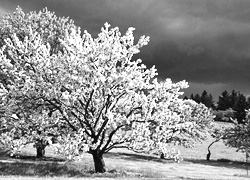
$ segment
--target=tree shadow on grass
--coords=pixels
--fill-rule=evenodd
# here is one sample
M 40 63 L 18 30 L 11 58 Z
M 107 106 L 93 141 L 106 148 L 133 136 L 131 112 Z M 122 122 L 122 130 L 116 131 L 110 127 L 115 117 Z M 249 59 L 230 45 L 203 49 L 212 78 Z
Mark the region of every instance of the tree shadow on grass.
M 7 150 L 0 148 L 0 158 L 1 160 L 8 159 L 9 159 L 10 156 L 8 154 L 8 150 Z
M 189 162 L 197 164 L 201 164 L 206 165 L 219 167 L 232 168 L 240 169 L 244 169 L 248 166 L 250 170 L 250 163 L 248 163 L 240 161 L 235 161 L 226 159 L 210 160 L 210 161 L 199 159 L 190 159 L 186 158 L 185 157 L 184 162 Z
M 85 174 L 77 170 L 72 168 L 72 169 L 68 167 L 64 164 L 52 163 L 46 163 L 40 164 L 40 163 L 24 162 L 0 162 L 0 174 L 3 175 L 9 175 L 28 176 L 66 176 L 68 177 L 77 176 L 81 177 L 86 175 Z
M 0 176 L 28 176 L 33 177 L 31 176 L 40 177 L 66 177 L 83 178 L 81 177 L 96 178 L 100 177 L 109 178 L 114 178 L 125 177 L 132 178 L 145 177 L 147 176 L 141 173 L 136 173 L 127 171 L 123 171 L 114 169 L 108 170 L 107 172 L 103 173 L 95 173 L 95 171 L 87 166 L 80 164 L 82 170 L 79 170 L 79 165 L 73 163 L 68 165 L 64 163 L 50 162 L 44 162 L 46 163 L 41 162 L 37 163 L 24 161 L 20 162 L 11 161 L 7 162 L 6 161 L 4 162 L 0 162 Z
M 136 161 L 145 162 L 152 161 L 162 163 L 164 164 L 169 163 L 175 163 L 174 160 L 170 159 L 160 159 L 160 158 L 156 156 L 152 156 L 143 154 L 129 153 L 111 152 L 110 152 L 105 155 L 105 157 L 120 159 L 122 159 L 132 161 Z M 240 161 L 234 161 L 226 159 L 211 160 L 209 161 L 201 159 L 194 159 L 184 158 L 184 161 L 180 162 L 183 163 L 192 163 L 205 165 L 230 168 L 245 169 L 247 165 L 248 166 L 250 170 L 250 163 L 248 163 Z
M 134 178 L 140 176 L 144 177 L 140 174 L 131 173 L 112 169 L 107 171 L 106 173 L 95 173 L 91 163 L 89 161 L 81 163 L 67 162 L 64 159 L 56 157 L 45 157 L 41 159 L 34 157 L 36 156 L 24 155 L 20 155 L 16 157 L 9 157 L 7 151 L 0 149 L 0 176 L 28 176 L 33 177 L 31 176 L 40 177 L 74 177 L 78 178 L 85 177 L 93 178 L 98 177 L 114 178 L 121 177 L 130 177 Z
M 151 161 L 163 163 L 173 163 L 174 161 L 170 159 L 159 159 L 161 158 L 156 156 L 144 154 L 131 153 L 117 152 L 110 152 L 106 154 L 105 153 L 105 157 L 118 159 L 122 159 L 132 161 L 137 161 L 146 162 Z
M 20 154 L 20 155 L 12 157 L 10 157 L 7 150 L 0 148 L 0 175 L 8 175 L 29 176 L 54 176 L 79 177 L 83 177 L 90 176 L 90 173 L 87 171 L 84 172 L 80 170 L 74 164 L 66 163 L 64 159 L 57 157 L 51 157 L 37 158 L 34 156 Z M 83 165 L 81 165 L 83 170 L 88 169 Z
M 46 156 L 42 158 L 38 158 L 34 156 L 30 156 L 26 155 L 28 156 L 22 155 L 20 155 L 13 158 L 13 159 L 26 161 L 30 161 L 45 162 L 43 163 L 48 162 L 65 162 L 65 159 L 57 157 L 48 157 Z

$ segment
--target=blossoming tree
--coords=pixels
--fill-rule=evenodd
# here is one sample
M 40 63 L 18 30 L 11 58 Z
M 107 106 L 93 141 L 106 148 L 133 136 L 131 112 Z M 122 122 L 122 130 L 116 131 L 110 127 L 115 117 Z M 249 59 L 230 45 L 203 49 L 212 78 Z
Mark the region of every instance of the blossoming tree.
M 6 144 L 11 141 L 19 148 L 29 139 L 38 135 L 48 139 L 51 133 L 56 134 L 58 143 L 54 146 L 57 153 L 61 154 L 70 159 L 80 158 L 84 152 L 92 153 L 96 172 L 105 172 L 105 164 L 102 155 L 115 148 L 125 147 L 138 152 L 151 152 L 157 154 L 166 154 L 168 144 L 172 142 L 187 146 L 193 146 L 195 141 L 203 140 L 209 134 L 208 130 L 212 123 L 212 116 L 209 109 L 202 105 L 190 100 L 184 100 L 179 97 L 183 93 L 179 90 L 189 87 L 185 81 L 174 83 L 169 79 L 159 82 L 156 77 L 157 73 L 154 67 L 149 69 L 139 60 L 132 59 L 133 55 L 139 52 L 140 48 L 148 43 L 149 37 L 141 36 L 136 44 L 133 35 L 134 28 L 129 28 L 123 36 L 117 27 L 112 29 L 107 22 L 97 38 L 92 38 L 90 34 L 85 30 L 82 35 L 80 29 L 71 28 L 65 29 L 65 37 L 60 39 L 62 49 L 57 53 L 51 54 L 51 45 L 43 40 L 41 34 L 29 27 L 28 32 L 22 40 L 15 34 L 5 40 L 5 44 L 0 51 L 0 63 L 1 71 L 11 77 L 8 85 L 1 84 L 1 95 L 6 101 L 12 112 L 21 112 L 14 115 L 9 112 L 8 121 L 10 125 L 5 124 L 5 131 L 2 136 L 8 137 L 10 141 L 2 141 Z M 29 131 L 19 131 L 13 128 L 13 123 Z M 10 52 L 7 57 L 4 53 L 7 48 Z M 19 138 L 15 138 L 15 133 L 19 133 Z M 34 127 L 40 128 L 39 133 Z M 13 58 L 16 63 L 10 63 Z
M 0 27 L 0 47 L 6 45 L 5 39 L 17 37 L 20 41 L 24 41 L 24 38 L 30 34 L 30 32 L 37 32 L 44 44 L 48 43 L 50 46 L 50 55 L 55 54 L 62 50 L 62 46 L 60 40 L 63 40 L 65 37 L 65 29 L 77 29 L 73 21 L 68 18 L 62 17 L 56 17 L 55 13 L 48 11 L 46 7 L 41 11 L 37 12 L 33 11 L 25 14 L 19 6 L 16 10 L 13 14 L 7 14 L 2 18 L 3 22 Z M 35 127 L 28 126 L 16 125 L 14 126 L 19 127 L 19 132 L 23 132 L 30 133 L 29 129 L 33 129 L 40 134 L 34 139 L 30 139 L 30 141 L 25 141 L 28 143 L 35 140 L 35 146 L 37 149 L 37 157 L 43 157 L 45 148 L 48 143 L 48 139 L 42 136 L 41 135 L 41 127 L 37 129 L 37 124 L 33 124 Z M 34 111 L 40 104 L 35 105 L 31 101 L 24 97 L 22 97 L 22 101 L 20 103 L 26 99 L 26 106 L 22 106 L 22 112 L 29 110 Z M 3 73 L 3 71 L 0 71 L 0 76 L 1 82 L 3 86 L 8 89 L 7 85 L 11 83 L 11 78 L 8 73 Z M 13 65 L 18 59 L 12 56 L 12 51 L 6 47 L 2 53 L 8 57 Z M 19 109 L 12 110 L 12 114 L 18 111 L 19 117 L 20 119 L 20 106 L 18 106 L 17 101 L 15 101 L 15 107 L 19 107 Z M 14 148 L 11 148 L 17 150 L 20 149 L 16 147 L 11 139 L 9 139 L 8 145 Z M 21 134 L 15 133 L 16 142 L 19 138 Z M 6 110 L 11 108 L 1 108 L 9 115 Z M 14 117 L 17 118 L 17 116 L 9 116 L 12 121 Z M 8 101 L 8 107 L 10 105 L 12 101 Z M 22 56 L 28 55 L 20 53 L 19 55 Z M 8 119 L 4 114 L 4 120 Z M 9 138 L 5 137 L 5 141 Z M 26 108 L 25 111 L 23 108 Z

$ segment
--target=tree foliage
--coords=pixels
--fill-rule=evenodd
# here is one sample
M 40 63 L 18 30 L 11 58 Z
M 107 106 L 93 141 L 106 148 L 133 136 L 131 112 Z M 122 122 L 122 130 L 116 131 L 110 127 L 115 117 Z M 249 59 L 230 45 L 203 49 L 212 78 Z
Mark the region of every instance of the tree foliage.
M 230 109 L 231 109 L 235 112 L 232 118 L 236 118 L 239 123 L 244 123 L 243 120 L 245 119 L 246 115 L 246 110 L 250 108 L 249 100 L 242 94 L 240 92 L 236 92 L 234 89 L 231 93 L 231 94 L 226 91 L 222 92 L 221 96 L 219 98 L 217 109 L 219 111 L 226 111 Z
M 240 123 L 244 123 L 244 120 L 246 116 L 246 111 L 249 107 L 249 103 L 248 105 L 246 98 L 243 94 L 239 94 L 239 95 L 236 102 L 234 108 L 232 108 L 236 111 L 235 116 L 238 122 Z
M 245 152 L 250 150 L 250 110 L 246 111 L 246 115 L 245 117 L 244 124 L 235 122 L 231 127 L 225 129 L 224 134 L 224 141 L 226 145 L 237 148 L 239 150 Z
M 209 93 L 205 90 L 204 90 L 201 95 L 197 94 L 193 95 L 195 94 L 192 94 L 190 95 L 190 99 L 194 100 L 195 102 L 204 104 L 206 107 L 214 109 L 215 107 L 213 97 L 211 93 Z
M 236 111 L 231 108 L 230 108 L 226 110 L 218 110 L 213 112 L 213 113 L 215 116 L 214 120 L 217 121 L 231 122 L 231 119 L 235 119 L 235 117 Z
M 214 135 L 216 139 L 214 142 L 216 142 L 222 139 L 224 141 L 225 145 L 232 147 L 237 148 L 237 151 L 248 152 L 249 154 L 250 146 L 250 111 L 248 110 L 246 110 L 246 115 L 244 119 L 244 123 L 238 123 L 237 120 L 232 120 L 233 123 L 230 123 L 225 127 L 218 128 L 214 130 Z
M 76 29 L 78 28 L 74 25 L 74 21 L 64 17 L 57 17 L 54 12 L 48 11 L 46 7 L 42 11 L 36 12 L 35 11 L 25 14 L 19 6 L 13 14 L 6 14 L 3 18 L 3 23 L 0 28 L 0 47 L 5 46 L 3 50 L 3 54 L 7 56 L 8 59 L 10 59 L 12 64 L 16 64 L 18 59 L 14 57 L 12 51 L 6 44 L 6 39 L 11 39 L 16 38 L 23 42 L 25 38 L 30 37 L 30 33 L 36 32 L 40 37 L 41 41 L 43 41 L 43 44 L 49 44 L 50 48 L 50 55 L 56 54 L 62 50 L 62 46 L 60 40 L 63 40 L 65 37 L 65 29 Z M 32 102 L 29 98 L 22 97 L 19 102 L 15 101 L 16 107 L 19 107 L 19 109 L 11 110 L 17 113 L 20 117 L 20 111 L 21 111 L 24 116 L 23 112 L 28 111 L 32 112 L 35 108 L 36 110 L 40 104 L 36 104 Z M 0 77 L 2 85 L 8 90 L 8 85 L 13 84 L 13 78 L 9 73 L 5 73 L 2 69 L 0 72 Z M 39 149 L 40 145 L 44 149 L 48 141 L 40 137 L 36 137 L 39 139 L 33 139 L 37 142 L 35 146 Z M 23 59 L 33 55 L 32 52 L 19 52 L 18 50 L 16 55 Z M 31 125 L 31 123 L 27 128 L 35 129 L 39 129 L 36 124 Z M 22 110 L 21 110 L 19 104 L 23 102 L 26 101 L 25 106 L 22 106 Z M 22 126 L 20 131 L 30 132 Z
M 189 86 L 185 81 L 174 83 L 169 79 L 159 82 L 156 77 L 157 73 L 154 67 L 149 69 L 139 60 L 132 59 L 133 55 L 139 52 L 140 48 L 148 44 L 149 37 L 143 36 L 134 44 L 133 28 L 129 28 L 123 36 L 117 27 L 112 29 L 106 22 L 97 38 L 93 38 L 86 30 L 82 33 L 80 29 L 70 26 L 65 27 L 61 24 L 58 26 L 63 37 L 55 35 L 60 45 L 60 51 L 51 54 L 54 44 L 44 40 L 44 34 L 38 29 L 34 28 L 32 23 L 28 23 L 23 30 L 25 35 L 21 37 L 15 33 L 4 39 L 4 45 L 0 52 L 0 62 L 1 72 L 9 77 L 9 83 L 5 84 L 1 82 L 1 95 L 5 102 L 4 107 L 8 104 L 9 113 L 5 113 L 4 120 L 9 122 L 3 123 L 2 141 L 5 145 L 10 141 L 19 147 L 35 137 L 51 138 L 50 133 L 57 137 L 58 144 L 54 145 L 56 151 L 70 159 L 80 158 L 84 152 L 92 153 L 96 172 L 105 172 L 105 166 L 102 155 L 114 148 L 125 147 L 138 152 L 149 152 L 160 154 L 167 152 L 167 145 L 172 142 L 187 146 L 193 146 L 195 141 L 200 141 L 207 137 L 212 121 L 211 111 L 202 104 L 198 104 L 191 100 L 184 100 L 178 97 L 183 94 L 180 90 Z M 40 15 L 34 24 L 50 21 L 50 17 L 45 20 Z M 25 15 L 18 11 L 20 15 L 20 19 L 24 19 Z
M 219 95 L 219 100 L 217 104 L 217 110 L 226 110 L 230 108 L 232 108 L 232 106 L 230 98 L 230 93 L 229 95 L 228 90 L 227 92 L 226 90 L 222 92 L 221 95 L 220 97 Z
M 64 39 L 65 35 L 65 29 L 76 29 L 78 28 L 74 25 L 74 21 L 68 18 L 62 17 L 57 17 L 54 12 L 48 11 L 46 7 L 41 11 L 38 12 L 34 11 L 28 13 L 24 13 L 20 7 L 17 7 L 16 11 L 12 14 L 7 14 L 2 18 L 3 23 L 1 27 L 0 36 L 0 46 L 6 45 L 4 39 L 9 38 L 13 38 L 14 33 L 18 38 L 19 40 L 23 41 L 25 37 L 29 35 L 30 31 L 37 32 L 40 36 L 43 41 L 50 44 L 50 53 L 52 54 L 56 53 L 61 50 L 61 46 L 60 39 Z

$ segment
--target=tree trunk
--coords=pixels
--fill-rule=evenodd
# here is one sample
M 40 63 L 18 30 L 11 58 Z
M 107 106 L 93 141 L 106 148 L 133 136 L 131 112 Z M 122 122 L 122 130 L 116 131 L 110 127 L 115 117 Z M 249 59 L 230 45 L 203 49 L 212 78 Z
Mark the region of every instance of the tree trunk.
M 48 144 L 48 142 L 46 140 L 42 139 L 37 139 L 36 142 L 35 147 L 36 145 L 37 155 L 36 157 L 39 158 L 43 158 L 45 155 L 45 149 Z
M 208 152 L 206 160 L 209 161 L 210 161 L 210 159 L 211 153 L 209 149 Z
M 161 153 L 160 158 L 161 159 L 165 159 L 164 153 Z
M 39 158 L 43 158 L 45 154 L 45 147 L 41 146 L 38 146 L 37 149 L 37 156 L 35 157 Z
M 103 154 L 104 153 L 100 152 L 100 150 L 96 150 L 92 151 L 92 154 L 94 162 L 95 169 L 96 173 L 104 173 L 106 171 L 105 164 L 103 158 Z

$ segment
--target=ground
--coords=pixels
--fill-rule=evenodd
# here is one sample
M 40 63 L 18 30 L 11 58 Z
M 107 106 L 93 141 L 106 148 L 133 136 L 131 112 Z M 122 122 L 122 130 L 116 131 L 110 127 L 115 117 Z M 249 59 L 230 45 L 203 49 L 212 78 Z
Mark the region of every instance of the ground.
M 17 158 L 12 158 L 8 157 L 3 149 L 0 152 L 0 179 L 11 179 L 24 180 L 43 179 L 47 180 L 72 179 L 101 179 L 105 180 L 118 179 L 170 179 L 216 179 L 233 180 L 250 179 L 250 167 L 250 163 L 246 163 L 246 158 L 244 153 L 236 152 L 236 149 L 227 147 L 221 142 L 215 143 L 211 148 L 211 161 L 206 161 L 207 147 L 214 139 L 210 138 L 202 144 L 198 144 L 195 148 L 189 149 L 181 147 L 177 147 L 182 153 L 184 160 L 180 163 L 176 163 L 171 160 L 163 160 L 156 156 L 135 153 L 126 149 L 117 149 L 112 151 L 104 156 L 107 169 L 107 173 L 101 174 L 94 173 L 93 168 L 93 162 L 92 157 L 88 154 L 86 154 L 82 162 L 74 163 L 67 163 L 57 155 L 53 154 L 51 147 L 46 147 L 46 158 L 39 160 L 35 158 L 35 150 L 31 145 L 22 151 L 21 156 Z

